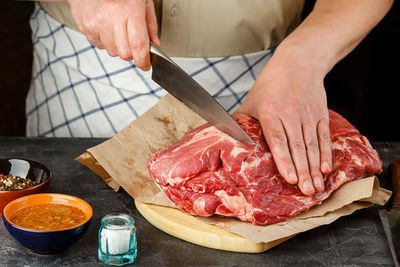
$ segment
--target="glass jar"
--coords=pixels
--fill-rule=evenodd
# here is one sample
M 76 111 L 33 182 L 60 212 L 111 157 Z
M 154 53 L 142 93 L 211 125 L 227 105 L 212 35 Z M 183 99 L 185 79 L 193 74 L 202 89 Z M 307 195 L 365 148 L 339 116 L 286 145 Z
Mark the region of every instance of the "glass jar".
M 98 256 L 100 260 L 106 264 L 121 266 L 127 264 L 133 263 L 137 255 L 137 236 L 133 218 L 126 214 L 117 213 L 113 214 L 109 214 L 103 217 L 101 221 L 101 224 L 98 235 L 99 240 L 98 249 Z

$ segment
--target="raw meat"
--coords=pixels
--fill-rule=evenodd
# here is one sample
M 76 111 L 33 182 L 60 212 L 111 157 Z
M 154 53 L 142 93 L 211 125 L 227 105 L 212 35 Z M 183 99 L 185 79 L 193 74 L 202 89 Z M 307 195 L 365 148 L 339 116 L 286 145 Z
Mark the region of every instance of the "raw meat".
M 382 171 L 382 163 L 377 153 L 371 146 L 367 139 L 363 136 L 347 121 L 337 113 L 330 111 L 330 128 L 332 144 L 333 164 L 332 172 L 324 177 L 325 185 L 325 191 L 309 196 L 303 195 L 297 186 L 289 184 L 280 176 L 264 138 L 258 121 L 241 113 L 234 117 L 255 142 L 257 145 L 247 145 L 239 142 L 209 124 L 204 125 L 194 129 L 173 145 L 152 155 L 148 161 L 147 165 L 151 177 L 160 188 L 173 203 L 183 211 L 193 215 L 208 216 L 215 214 L 234 217 L 260 225 L 265 225 L 284 221 L 304 211 L 326 199 L 331 193 L 345 183 L 354 180 L 366 177 Z

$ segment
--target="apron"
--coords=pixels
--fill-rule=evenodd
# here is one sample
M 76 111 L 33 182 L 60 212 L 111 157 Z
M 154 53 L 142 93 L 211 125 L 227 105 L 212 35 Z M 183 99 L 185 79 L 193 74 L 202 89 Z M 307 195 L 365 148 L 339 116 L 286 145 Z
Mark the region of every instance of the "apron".
M 110 137 L 114 135 L 158 102 L 167 92 L 151 80 L 151 71 L 144 72 L 136 68 L 133 61 L 125 61 L 117 57 L 110 57 L 105 50 L 98 49 L 91 44 L 84 35 L 65 26 L 55 20 L 36 4 L 35 10 L 31 16 L 30 23 L 32 31 L 33 53 L 33 60 L 31 86 L 26 99 L 26 136 L 67 137 Z M 176 57 L 172 59 L 187 72 L 215 98 L 228 112 L 232 112 L 240 105 L 259 74 L 271 57 L 273 50 L 265 50 L 260 52 L 230 57 L 192 58 Z

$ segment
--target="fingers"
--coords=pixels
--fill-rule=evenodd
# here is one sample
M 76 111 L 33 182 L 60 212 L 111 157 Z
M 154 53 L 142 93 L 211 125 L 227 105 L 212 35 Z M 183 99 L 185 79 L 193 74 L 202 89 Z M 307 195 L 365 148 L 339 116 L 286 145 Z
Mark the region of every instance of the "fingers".
M 324 190 L 324 184 L 323 177 L 321 172 L 320 163 L 320 147 L 318 138 L 317 133 L 317 125 L 311 120 L 307 121 L 303 124 L 303 133 L 307 156 L 310 172 L 314 187 L 315 187 L 316 191 L 320 192 Z
M 158 28 L 157 19 L 155 14 L 155 10 L 153 1 L 147 1 L 146 14 L 146 18 L 148 34 L 151 41 L 159 47 L 161 46 L 161 43 L 158 37 Z
M 309 167 L 308 159 L 302 131 L 302 125 L 300 124 L 300 120 L 285 120 L 283 124 L 288 137 L 288 143 L 294 165 L 295 165 L 298 179 L 298 185 L 303 194 L 307 195 L 311 195 L 315 193 L 313 182 L 311 178 Z
M 118 51 L 114 41 L 114 34 L 112 30 L 106 31 L 108 30 L 103 30 L 100 34 L 100 40 L 107 52 L 111 57 L 115 57 L 118 55 Z
M 97 27 L 93 26 L 99 23 L 94 19 L 90 19 L 85 17 L 82 13 L 72 9 L 71 11 L 75 22 L 79 30 L 86 35 L 90 43 L 99 48 L 100 49 L 104 49 L 105 47 L 101 40 L 100 39 L 100 33 Z
M 317 129 L 319 144 L 320 148 L 321 166 L 321 172 L 325 174 L 328 174 L 332 169 L 332 154 L 331 143 L 329 125 L 329 119 L 328 115 L 322 119 L 318 122 Z
M 104 45 L 103 44 L 100 39 L 100 36 L 98 35 L 94 35 L 96 36 L 87 36 L 88 39 L 90 43 L 97 47 L 97 48 L 101 49 L 105 49 Z
M 151 66 L 150 64 L 149 43 L 149 39 L 153 41 L 156 45 L 160 46 L 161 44 L 158 38 L 158 26 L 155 14 L 154 5 L 153 1 L 147 1 L 146 7 L 137 6 L 136 11 L 127 20 L 116 24 L 114 36 L 116 47 L 117 45 L 118 54 L 122 59 L 129 60 L 134 60 L 136 66 L 144 70 L 149 70 Z
M 329 119 L 323 119 L 316 123 L 310 119 L 301 123 L 301 120 L 289 120 L 281 121 L 279 117 L 270 116 L 263 120 L 262 123 L 266 140 L 269 146 L 278 170 L 282 176 L 288 183 L 295 184 L 297 183 L 302 193 L 306 195 L 311 195 L 317 192 L 322 192 L 324 188 L 323 174 L 329 173 L 331 169 L 331 163 L 332 159 L 330 138 L 329 131 Z M 324 166 L 328 163 L 328 167 Z
M 131 51 L 135 65 L 139 68 L 145 71 L 149 70 L 151 66 L 150 62 L 149 43 L 149 38 L 145 16 L 146 12 L 146 6 L 141 7 L 143 8 L 138 7 L 138 8 L 128 20 L 127 24 L 128 32 L 128 37 Z
M 127 30 L 127 24 L 126 20 L 123 20 L 118 23 L 115 24 L 114 33 L 114 40 L 118 54 L 122 59 L 127 60 L 132 60 L 132 55 L 131 50 L 129 44 Z
M 275 162 L 279 172 L 286 181 L 291 184 L 296 184 L 298 181 L 295 167 L 293 163 L 287 143 L 286 132 L 285 134 L 284 128 L 280 119 L 272 116 L 270 116 L 265 120 L 261 122 L 267 143 L 270 148 Z
M 70 7 L 79 30 L 86 35 L 88 39 L 92 44 L 100 49 L 105 49 L 110 56 L 118 56 L 125 60 L 134 60 L 135 65 L 142 70 L 149 70 L 151 66 L 150 61 L 149 40 L 152 40 L 157 46 L 161 45 L 158 35 L 158 26 L 154 8 L 154 4 L 152 0 L 134 0 L 130 1 L 102 1 L 98 2 L 90 1 L 77 1 Z

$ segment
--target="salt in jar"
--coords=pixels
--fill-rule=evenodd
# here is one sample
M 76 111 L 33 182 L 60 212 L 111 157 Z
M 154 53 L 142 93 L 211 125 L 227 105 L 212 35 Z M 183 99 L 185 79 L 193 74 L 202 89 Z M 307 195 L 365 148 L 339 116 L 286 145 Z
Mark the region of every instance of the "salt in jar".
M 133 218 L 126 214 L 117 213 L 113 214 L 108 214 L 102 218 L 98 236 L 99 238 L 98 256 L 100 260 L 106 264 L 121 266 L 127 264 L 133 263 L 137 255 L 137 240 L 136 229 Z

